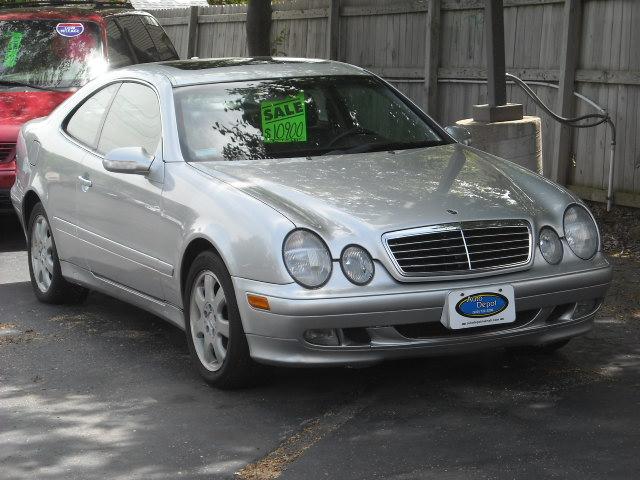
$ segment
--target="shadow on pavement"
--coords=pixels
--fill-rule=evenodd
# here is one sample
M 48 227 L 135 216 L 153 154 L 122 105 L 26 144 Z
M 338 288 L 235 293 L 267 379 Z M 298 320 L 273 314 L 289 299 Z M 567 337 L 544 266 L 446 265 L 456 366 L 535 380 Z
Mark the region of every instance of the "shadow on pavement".
M 16 216 L 12 214 L 6 214 L 4 215 L 0 215 L 0 252 L 12 252 L 24 250 L 26 249 L 26 244 L 24 234 L 21 226 Z

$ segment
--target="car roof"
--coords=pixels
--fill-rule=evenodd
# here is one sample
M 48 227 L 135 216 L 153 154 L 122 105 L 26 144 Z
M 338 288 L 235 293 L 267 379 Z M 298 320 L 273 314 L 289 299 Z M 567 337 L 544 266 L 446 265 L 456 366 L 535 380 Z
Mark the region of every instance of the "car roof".
M 58 7 L 37 8 L 37 7 L 18 8 L 0 9 L 0 19 L 5 20 L 44 19 L 60 19 L 60 18 L 77 20 L 82 19 L 92 20 L 124 14 L 149 15 L 147 12 L 138 11 L 127 8 L 109 8 L 93 9 L 76 6 L 71 7 L 62 6 Z
M 368 75 L 369 73 L 358 67 L 344 63 L 327 60 L 317 59 L 274 57 L 254 57 L 250 58 L 236 57 L 223 58 L 199 59 L 170 61 L 137 65 L 118 70 L 119 74 L 132 73 L 160 74 L 167 77 L 174 87 L 192 85 L 264 79 L 302 77 L 329 75 Z

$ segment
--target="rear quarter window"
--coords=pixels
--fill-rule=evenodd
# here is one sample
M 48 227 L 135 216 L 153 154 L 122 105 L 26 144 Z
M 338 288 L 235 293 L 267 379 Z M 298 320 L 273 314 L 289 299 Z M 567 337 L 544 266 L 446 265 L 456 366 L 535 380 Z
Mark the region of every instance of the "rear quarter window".
M 103 120 L 106 111 L 115 93 L 121 84 L 112 84 L 95 93 L 91 96 L 79 107 L 75 111 L 67 120 L 65 129 L 68 134 L 81 143 L 93 149 L 96 147 L 99 130 Z
M 158 53 L 158 60 L 160 61 L 175 60 L 180 59 L 171 41 L 164 30 L 159 24 L 156 19 L 150 16 L 142 16 L 141 19 L 149 34 L 150 35 Z
M 121 16 L 117 17 L 116 21 L 123 31 L 124 37 L 129 41 L 136 59 L 136 63 L 146 63 L 158 61 L 159 55 L 155 45 L 149 33 L 145 27 L 139 15 L 132 15 L 128 16 Z

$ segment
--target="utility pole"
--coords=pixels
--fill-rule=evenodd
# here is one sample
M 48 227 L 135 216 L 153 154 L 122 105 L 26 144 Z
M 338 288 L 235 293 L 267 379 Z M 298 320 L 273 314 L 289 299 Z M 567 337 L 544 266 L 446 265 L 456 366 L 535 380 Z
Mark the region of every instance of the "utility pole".
M 488 105 L 474 105 L 473 110 L 473 119 L 478 122 L 489 123 L 523 119 L 523 106 L 519 104 L 510 104 L 506 103 L 505 51 L 503 0 L 486 0 L 484 19 L 484 31 L 487 62 L 487 81 Z

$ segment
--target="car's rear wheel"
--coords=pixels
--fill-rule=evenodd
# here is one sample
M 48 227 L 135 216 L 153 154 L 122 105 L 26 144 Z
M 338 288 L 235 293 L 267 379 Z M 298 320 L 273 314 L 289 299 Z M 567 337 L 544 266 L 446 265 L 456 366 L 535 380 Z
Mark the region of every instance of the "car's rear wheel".
M 63 278 L 55 242 L 47 215 L 41 203 L 37 203 L 33 209 L 30 216 L 28 226 L 28 260 L 32 287 L 36 296 L 41 302 L 54 304 L 69 303 L 77 303 L 84 300 L 88 292 L 85 288 L 71 284 Z
M 246 336 L 243 329 L 231 278 L 222 260 L 215 253 L 207 251 L 200 254 L 191 265 L 187 279 L 185 298 L 185 327 L 187 339 L 192 358 L 202 377 L 213 386 L 220 388 L 240 388 L 251 383 L 257 366 L 250 357 Z

